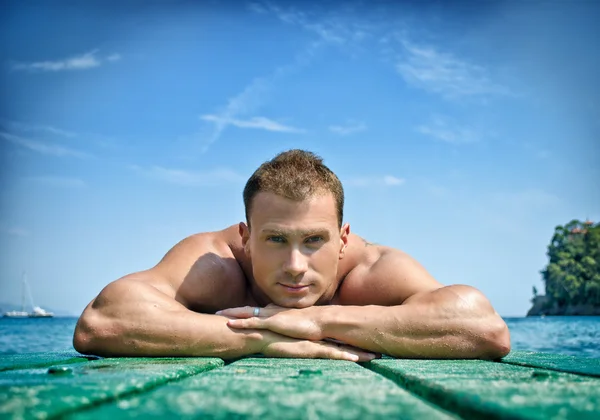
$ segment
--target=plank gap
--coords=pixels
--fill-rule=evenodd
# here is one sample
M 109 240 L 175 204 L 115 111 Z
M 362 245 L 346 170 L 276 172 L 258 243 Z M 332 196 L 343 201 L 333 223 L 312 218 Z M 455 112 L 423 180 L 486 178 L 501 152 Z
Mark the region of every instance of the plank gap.
M 378 365 L 370 362 L 360 364 L 365 368 L 377 373 L 390 380 L 398 386 L 415 396 L 440 409 L 460 418 L 467 420 L 479 420 L 483 418 L 487 420 L 526 420 L 530 417 L 514 415 L 511 413 L 499 412 L 498 407 L 491 404 L 487 404 L 479 399 L 477 395 L 471 395 L 463 394 L 458 402 L 455 396 L 444 389 L 432 383 L 428 383 L 424 384 L 420 381 L 401 374 L 392 370 L 385 366 Z

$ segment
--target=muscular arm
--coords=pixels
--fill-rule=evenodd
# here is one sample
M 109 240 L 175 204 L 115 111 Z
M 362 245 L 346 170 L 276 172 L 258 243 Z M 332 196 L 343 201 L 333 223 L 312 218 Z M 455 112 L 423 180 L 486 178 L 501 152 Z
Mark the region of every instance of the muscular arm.
M 330 337 L 364 349 L 403 358 L 471 358 L 496 359 L 506 355 L 510 349 L 510 341 L 507 327 L 480 292 L 468 286 L 454 285 L 418 295 L 405 304 L 390 307 L 374 306 L 353 306 L 318 308 L 320 313 L 316 315 L 322 327 L 323 336 Z
M 108 285 L 84 312 L 77 325 L 74 338 L 74 347 L 82 353 L 109 356 L 210 356 L 229 358 L 260 352 L 260 334 L 252 330 L 240 331 L 232 331 L 226 324 L 227 318 L 214 315 L 195 313 L 146 282 L 138 276 L 137 278 L 124 278 Z
M 506 355 L 510 349 L 510 340 L 507 326 L 482 293 L 470 286 L 456 285 L 444 287 L 432 278 L 419 263 L 404 253 L 388 249 L 381 252 L 380 259 L 362 273 L 365 286 L 370 282 L 387 292 L 388 299 L 397 299 L 398 304 L 387 306 L 344 306 L 317 308 L 320 313 L 316 315 L 321 322 L 323 336 L 340 340 L 358 347 L 399 357 L 416 358 L 477 358 L 494 359 Z
M 231 287 L 223 287 L 236 279 L 224 278 L 239 275 L 219 256 L 224 252 L 210 235 L 186 238 L 174 247 L 157 266 L 149 270 L 126 276 L 108 285 L 87 307 L 78 321 L 74 337 L 74 346 L 79 352 L 108 356 L 215 356 L 227 358 L 260 351 L 260 333 L 253 331 L 233 331 L 226 325 L 227 317 L 198 313 L 189 309 L 192 305 L 214 297 L 215 301 L 221 300 Z M 219 281 L 224 290 L 219 291 Z

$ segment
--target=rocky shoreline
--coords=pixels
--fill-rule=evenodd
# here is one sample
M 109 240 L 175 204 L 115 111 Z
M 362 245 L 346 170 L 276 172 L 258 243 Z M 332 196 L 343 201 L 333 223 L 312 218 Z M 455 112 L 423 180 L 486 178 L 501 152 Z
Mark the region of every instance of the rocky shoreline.
M 533 305 L 526 315 L 527 317 L 534 316 L 600 316 L 600 307 L 589 304 L 558 306 L 555 302 L 551 302 L 549 298 L 543 295 L 541 296 L 536 296 L 532 301 Z

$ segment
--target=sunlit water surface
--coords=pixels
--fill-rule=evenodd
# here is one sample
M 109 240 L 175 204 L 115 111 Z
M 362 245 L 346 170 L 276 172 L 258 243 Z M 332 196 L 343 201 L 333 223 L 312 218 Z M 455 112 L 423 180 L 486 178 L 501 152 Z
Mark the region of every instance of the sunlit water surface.
M 512 349 L 565 354 L 584 357 L 591 357 L 600 358 L 600 317 L 533 317 L 531 318 L 505 318 L 511 332 Z M 72 343 L 72 337 L 77 318 L 19 319 L 0 318 L 0 354 L 16 354 L 34 352 L 73 350 Z

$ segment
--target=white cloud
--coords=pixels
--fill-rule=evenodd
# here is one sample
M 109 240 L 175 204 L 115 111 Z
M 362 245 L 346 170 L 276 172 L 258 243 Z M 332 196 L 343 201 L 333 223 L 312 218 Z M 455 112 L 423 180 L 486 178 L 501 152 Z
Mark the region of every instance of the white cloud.
M 262 98 L 269 85 L 267 78 L 256 78 L 236 96 L 230 99 L 224 109 L 215 116 L 214 123 L 214 127 L 210 136 L 203 140 L 203 152 L 206 152 L 212 144 L 218 141 L 228 124 L 225 122 L 242 114 L 246 114 L 252 110 L 257 108 L 262 101 Z
M 247 6 L 249 10 L 259 14 L 264 14 L 268 13 L 268 11 L 262 4 L 258 3 L 249 3 Z
M 47 137 L 54 137 L 58 136 L 70 139 L 75 139 L 87 144 L 94 144 L 101 147 L 114 149 L 118 148 L 116 139 L 99 134 L 86 132 L 76 132 L 60 128 L 50 125 L 38 124 L 27 122 L 28 123 L 23 122 L 6 120 L 2 120 L 1 125 L 5 126 L 10 131 L 12 136 L 22 137 L 31 133 L 35 133 Z
M 3 123 L 7 125 L 12 131 L 27 132 L 43 132 L 55 135 L 57 135 L 69 138 L 73 138 L 77 136 L 77 134 L 73 132 L 57 128 L 52 126 L 18 122 L 16 121 L 4 121 Z
M 202 151 L 206 152 L 211 145 L 219 140 L 224 131 L 231 121 L 241 122 L 238 126 L 267 129 L 271 127 L 272 131 L 293 132 L 285 129 L 282 124 L 276 123 L 278 125 L 266 124 L 267 121 L 245 120 L 251 113 L 255 113 L 265 100 L 266 92 L 271 89 L 277 81 L 297 71 L 310 63 L 319 49 L 333 45 L 339 48 L 353 48 L 370 35 L 370 28 L 363 24 L 353 23 L 343 19 L 340 14 L 330 14 L 323 18 L 321 12 L 308 13 L 291 8 L 283 8 L 268 2 L 253 2 L 247 5 L 249 10 L 257 14 L 272 15 L 284 23 L 296 26 L 315 35 L 316 39 L 309 43 L 306 48 L 295 55 L 291 63 L 277 68 L 266 76 L 253 79 L 250 84 L 245 87 L 241 93 L 229 100 L 226 106 L 217 111 L 210 114 L 214 123 L 211 134 L 204 136 L 201 131 L 192 137 L 201 139 L 203 144 Z
M 316 36 L 319 42 L 329 46 L 334 46 L 345 51 L 350 51 L 353 57 L 357 51 L 364 51 L 364 40 L 374 40 L 385 60 L 392 58 L 398 72 L 409 85 L 449 98 L 472 97 L 485 98 L 498 95 L 512 95 L 509 89 L 491 80 L 490 71 L 483 66 L 432 46 L 419 45 L 408 41 L 405 35 L 400 35 L 396 25 L 386 25 L 380 20 L 372 21 L 366 16 L 357 19 L 355 13 L 344 15 L 344 8 L 335 8 L 335 13 L 329 12 L 325 9 L 299 10 L 292 7 L 281 7 L 269 2 L 254 2 L 249 5 L 249 9 L 258 14 L 275 16 L 280 21 L 297 27 Z M 400 52 L 397 44 L 393 40 L 399 40 Z
M 402 185 L 405 181 L 406 180 L 402 179 L 389 175 L 385 175 L 387 176 L 384 176 L 383 181 L 385 185 L 395 186 L 398 185 Z
M 54 144 L 48 144 L 33 140 L 28 139 L 8 133 L 0 132 L 0 137 L 4 138 L 8 141 L 28 149 L 42 154 L 60 157 L 69 157 L 86 158 L 91 156 L 90 154 L 73 149 Z
M 94 50 L 80 55 L 52 61 L 44 61 L 24 63 L 16 63 L 12 65 L 13 70 L 28 71 L 42 71 L 55 72 L 62 71 L 85 70 L 95 68 L 101 66 L 103 63 L 103 59 L 97 56 L 98 50 Z M 122 57 L 118 54 L 111 54 L 104 60 L 112 62 L 117 61 Z
M 146 177 L 169 183 L 186 186 L 215 186 L 242 182 L 246 179 L 232 170 L 223 168 L 205 172 L 201 172 L 176 169 L 171 169 L 158 166 L 153 166 L 149 168 L 145 168 L 135 165 L 131 165 L 130 168 L 139 174 Z
M 57 176 L 43 175 L 45 176 L 37 176 L 27 177 L 26 180 L 41 184 L 46 186 L 62 188 L 82 188 L 86 186 L 86 183 L 82 180 L 77 178 Z
M 365 131 L 367 128 L 366 124 L 362 122 L 351 122 L 345 125 L 333 125 L 329 126 L 329 130 L 332 132 L 343 136 L 353 134 L 358 132 Z
M 538 150 L 536 153 L 536 157 L 540 159 L 547 159 L 551 157 L 552 155 L 552 153 L 550 151 L 546 150 Z
M 112 54 L 108 56 L 107 55 L 106 60 L 108 61 L 115 62 L 113 61 L 118 61 L 123 57 L 119 54 Z
M 442 96 L 446 98 L 473 97 L 485 97 L 493 95 L 507 95 L 511 92 L 506 88 L 491 81 L 488 72 L 484 67 L 474 64 L 448 53 L 441 52 L 430 46 L 418 46 L 406 40 L 401 40 L 404 54 L 397 64 L 397 70 L 408 84 Z
M 248 85 L 236 96 L 230 99 L 229 100 L 224 110 L 220 112 L 217 119 L 213 141 L 216 141 L 228 123 L 225 122 L 240 115 L 246 114 L 259 107 L 263 101 L 264 93 L 270 88 L 268 78 L 256 78 Z
M 242 121 L 240 117 L 245 116 L 256 111 L 261 106 L 265 99 L 266 94 L 272 87 L 276 81 L 296 71 L 302 67 L 307 65 L 313 57 L 316 50 L 320 47 L 320 43 L 311 43 L 307 48 L 295 55 L 293 62 L 287 65 L 276 68 L 270 75 L 253 79 L 239 94 L 229 100 L 226 106 L 214 114 L 210 114 L 210 118 L 214 125 L 212 132 L 209 136 L 204 136 L 200 134 L 193 137 L 201 137 L 203 145 L 202 151 L 205 153 L 212 144 L 218 141 L 225 129 L 231 120 Z
M 386 175 L 384 176 L 373 176 L 353 177 L 343 181 L 343 185 L 355 187 L 388 186 L 393 187 L 402 185 L 406 182 L 405 179 L 396 177 L 391 175 Z
M 9 228 L 7 231 L 8 234 L 22 237 L 31 235 L 30 234 L 30 232 L 25 229 L 24 229 L 17 227 L 12 227 L 14 228 Z
M 241 128 L 259 129 L 276 132 L 297 133 L 305 132 L 305 130 L 289 126 L 284 125 L 270 119 L 263 117 L 254 117 L 247 120 L 243 120 L 232 118 L 228 118 L 210 114 L 201 116 L 202 120 L 213 122 L 220 126 L 224 127 L 227 125 L 232 125 Z
M 481 134 L 476 130 L 470 127 L 460 125 L 448 118 L 440 116 L 433 116 L 428 124 L 424 124 L 416 127 L 416 131 L 420 133 L 448 143 L 457 144 L 467 144 L 476 142 L 481 139 Z
M 0 232 L 8 235 L 21 237 L 25 237 L 30 235 L 29 231 L 20 227 L 12 226 L 13 227 L 0 226 Z
M 304 30 L 317 35 L 319 39 L 325 42 L 335 44 L 344 44 L 348 39 L 352 37 L 352 33 L 342 24 L 340 20 L 332 17 L 328 19 L 317 19 L 316 16 L 309 16 L 304 12 L 292 9 L 285 9 L 270 3 L 253 3 L 249 5 L 250 10 L 262 14 L 272 13 L 281 21 L 287 24 L 296 25 L 300 27 Z

